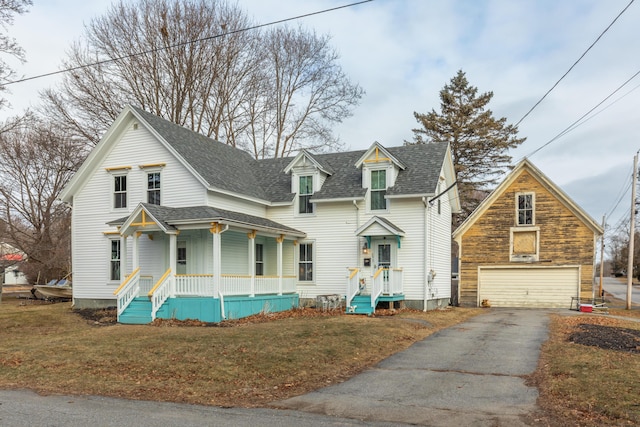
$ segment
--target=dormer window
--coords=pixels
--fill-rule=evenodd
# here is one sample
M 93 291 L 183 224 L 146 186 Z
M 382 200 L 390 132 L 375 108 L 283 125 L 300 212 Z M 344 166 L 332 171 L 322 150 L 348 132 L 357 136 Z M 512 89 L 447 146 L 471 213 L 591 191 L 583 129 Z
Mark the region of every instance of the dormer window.
M 371 173 L 370 198 L 370 202 L 371 210 L 386 210 L 387 206 L 385 197 L 386 193 L 386 170 L 372 170 Z
M 299 176 L 298 203 L 299 214 L 313 214 L 313 204 L 310 200 L 313 194 L 313 176 Z

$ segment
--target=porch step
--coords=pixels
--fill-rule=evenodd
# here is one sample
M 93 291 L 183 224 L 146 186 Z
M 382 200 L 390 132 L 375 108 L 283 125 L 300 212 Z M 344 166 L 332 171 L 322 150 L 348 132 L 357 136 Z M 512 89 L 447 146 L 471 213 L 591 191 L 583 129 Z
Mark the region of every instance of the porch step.
M 347 307 L 347 314 L 364 314 L 369 315 L 374 312 L 374 308 L 371 307 L 371 295 L 356 295 L 351 302 L 351 307 Z
M 146 297 L 136 297 L 119 317 L 118 322 L 125 324 L 147 324 L 151 322 L 151 313 L 152 305 L 150 300 Z

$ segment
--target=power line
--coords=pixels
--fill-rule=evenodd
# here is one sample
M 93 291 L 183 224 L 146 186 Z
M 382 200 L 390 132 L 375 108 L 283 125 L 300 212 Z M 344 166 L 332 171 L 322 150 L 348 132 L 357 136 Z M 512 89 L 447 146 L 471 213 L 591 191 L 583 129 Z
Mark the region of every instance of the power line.
M 607 217 L 611 217 L 611 216 L 615 210 L 616 210 L 620 203 L 627 194 L 629 190 L 631 185 L 632 179 L 631 179 L 633 171 L 629 171 L 632 173 L 629 173 L 627 179 L 623 185 L 623 186 L 619 195 L 618 201 L 615 204 L 611 209 L 607 215 Z
M 0 87 L 51 76 L 61 74 L 117 61 L 147 54 L 189 45 L 195 43 L 212 40 L 234 34 L 248 31 L 296 20 L 326 13 L 355 6 L 374 1 L 375 0 L 363 0 L 358 2 L 348 4 L 292 17 L 231 31 L 211 36 L 201 38 L 179 43 L 172 45 L 148 50 L 136 53 L 129 54 L 114 58 L 95 62 L 61 70 L 24 78 L 0 84 Z
M 629 3 L 616 17 L 595 40 L 582 54 L 552 87 L 543 95 L 541 99 L 536 102 L 529 110 L 515 125 L 516 127 L 538 106 L 573 69 L 593 47 L 602 37 L 613 25 L 620 17 L 631 5 L 635 0 L 631 0 Z
M 619 91 L 625 86 L 632 80 L 640 74 L 640 69 L 632 76 L 616 89 L 591 109 L 550 140 L 535 150 L 525 157 L 530 157 L 549 145 L 558 139 L 577 127 L 583 119 L 604 103 Z

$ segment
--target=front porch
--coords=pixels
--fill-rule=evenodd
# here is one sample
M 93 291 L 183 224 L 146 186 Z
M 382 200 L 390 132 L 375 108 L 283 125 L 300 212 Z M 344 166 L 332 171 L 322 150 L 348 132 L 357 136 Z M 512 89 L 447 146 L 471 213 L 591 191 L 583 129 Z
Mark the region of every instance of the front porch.
M 206 207 L 195 214 L 193 220 L 185 219 L 186 214 L 193 215 L 194 209 L 171 208 L 142 204 L 127 218 L 123 219 L 120 229 L 120 245 L 119 268 L 125 272 L 130 264 L 133 271 L 124 278 L 116 290 L 118 321 L 122 323 L 149 323 L 157 318 L 194 319 L 209 322 L 217 322 L 227 319 L 243 317 L 262 312 L 287 310 L 297 306 L 299 300 L 296 291 L 296 278 L 293 274 L 297 241 L 304 233 L 261 219 Z M 132 253 L 127 253 L 128 245 Z
M 405 299 L 403 291 L 404 282 L 403 272 L 403 268 L 397 268 L 379 267 L 371 277 L 368 282 L 366 278 L 360 277 L 360 268 L 348 268 L 349 273 L 347 281 L 346 310 L 347 314 L 365 314 L 370 315 L 374 313 L 377 306 L 380 302 L 387 302 L 391 307 L 396 301 L 402 304 Z
M 123 282 L 117 293 L 117 304 L 118 322 L 123 323 L 144 324 L 149 323 L 157 318 L 182 320 L 195 319 L 205 322 L 219 322 L 226 319 L 236 319 L 263 312 L 275 312 L 287 310 L 298 306 L 299 299 L 295 287 L 295 276 L 274 277 L 233 275 L 222 275 L 219 293 L 214 292 L 214 274 L 171 275 L 169 270 L 155 285 L 149 276 L 140 276 L 138 268 Z

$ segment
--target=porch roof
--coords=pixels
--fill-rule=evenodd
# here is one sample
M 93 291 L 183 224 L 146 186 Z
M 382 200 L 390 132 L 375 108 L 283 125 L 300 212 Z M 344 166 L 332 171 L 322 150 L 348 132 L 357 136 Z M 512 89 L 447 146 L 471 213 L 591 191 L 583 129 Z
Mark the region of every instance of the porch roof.
M 128 216 L 109 222 L 109 225 L 119 225 L 128 228 L 132 225 L 132 219 L 143 210 L 153 219 L 155 223 L 166 231 L 178 229 L 182 226 L 205 225 L 215 222 L 247 229 L 253 229 L 264 232 L 296 237 L 305 237 L 306 233 L 268 219 L 237 212 L 225 210 L 209 206 L 195 206 L 175 208 L 144 203 L 140 203 L 138 207 Z M 121 234 L 128 234 L 126 229 L 121 229 Z
M 383 235 L 381 233 L 398 236 L 400 237 L 405 235 L 405 232 L 390 221 L 382 217 L 375 216 L 368 220 L 364 225 L 357 229 L 355 234 L 358 236 L 375 235 Z M 379 227 L 375 227 L 376 224 Z

